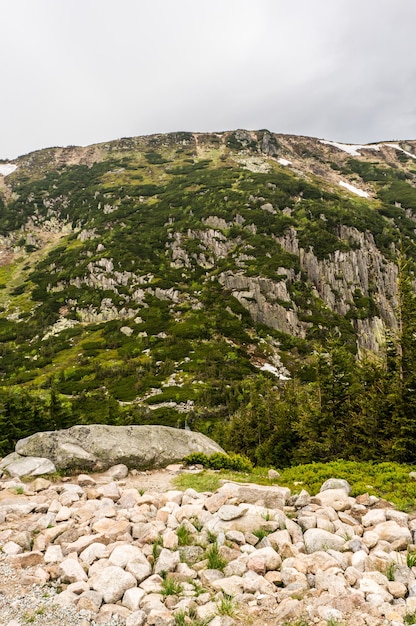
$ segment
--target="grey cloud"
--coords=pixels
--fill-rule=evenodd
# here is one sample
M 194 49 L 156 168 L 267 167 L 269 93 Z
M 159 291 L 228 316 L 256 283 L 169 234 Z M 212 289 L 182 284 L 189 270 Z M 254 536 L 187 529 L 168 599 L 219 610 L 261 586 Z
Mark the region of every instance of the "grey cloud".
M 87 144 L 123 136 L 180 130 L 211 131 L 245 127 L 324 137 L 340 141 L 361 142 L 415 137 L 416 64 L 413 49 L 413 31 L 416 20 L 415 0 L 202 0 L 59 0 L 18 0 L 0 0 L 0 14 L 5 27 L 0 44 L 2 92 L 0 100 L 0 157 L 11 157 L 50 145 Z

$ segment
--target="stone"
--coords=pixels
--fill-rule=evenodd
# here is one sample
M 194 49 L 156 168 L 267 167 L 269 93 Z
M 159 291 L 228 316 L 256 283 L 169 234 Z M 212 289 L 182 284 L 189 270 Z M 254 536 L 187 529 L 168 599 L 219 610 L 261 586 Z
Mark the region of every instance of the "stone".
M 269 469 L 271 470 L 268 470 L 268 479 L 271 480 L 276 480 L 281 477 L 280 476 L 279 472 L 273 469 Z
M 320 493 L 326 490 L 338 489 L 342 489 L 346 492 L 348 496 L 350 495 L 352 490 L 351 486 L 346 479 L 330 478 L 323 483 L 320 489 Z
M 59 576 L 64 583 L 70 583 L 82 581 L 87 581 L 88 578 L 84 570 L 80 564 L 77 559 L 71 558 L 67 558 L 60 563 L 58 570 Z
M 44 560 L 42 553 L 39 551 L 32 551 L 30 552 L 26 552 L 8 557 L 8 562 L 16 567 L 20 567 L 25 568 L 43 564 Z
M 78 478 L 77 479 L 78 484 L 82 487 L 91 487 L 96 485 L 96 482 L 94 478 L 87 474 L 79 474 Z
M 48 474 L 56 472 L 56 467 L 51 460 L 40 455 L 32 455 L 20 454 L 16 452 L 4 457 L 0 463 L 0 470 L 5 471 L 12 477 L 29 476 L 37 476 L 43 474 Z
M 156 593 L 160 593 L 163 580 L 158 574 L 153 574 L 141 582 L 139 586 L 144 590 L 147 594 L 155 592 Z
M 50 487 L 52 483 L 48 480 L 41 477 L 37 477 L 33 482 L 31 486 L 31 487 L 34 492 L 38 492 L 46 490 Z
M 315 552 L 321 550 L 325 550 L 330 548 L 336 550 L 341 550 L 345 544 L 345 540 L 341 537 L 324 530 L 311 528 L 304 533 L 304 540 L 306 551 L 309 553 Z
M 61 546 L 59 545 L 49 545 L 46 550 L 44 557 L 44 558 L 45 563 L 57 563 L 62 562 L 64 558 Z
M 96 488 L 99 495 L 103 498 L 107 498 L 115 502 L 119 500 L 121 495 L 120 490 L 116 482 L 112 482 Z
M 369 511 L 362 517 L 361 522 L 364 527 L 369 527 L 386 521 L 386 511 L 383 509 L 374 509 Z
M 224 505 L 218 510 L 217 514 L 221 520 L 226 521 L 230 521 L 241 517 L 247 512 L 247 507 L 242 506 Z
M 93 613 L 98 613 L 103 601 L 102 595 L 94 590 L 89 590 L 82 593 L 79 597 L 77 604 L 77 610 L 79 611 L 83 610 L 90 611 Z
M 146 617 L 147 617 L 145 612 L 141 610 L 137 610 L 132 613 L 127 617 L 126 622 L 126 626 L 144 626 L 146 622 Z
M 212 514 L 216 513 L 226 502 L 228 499 L 227 495 L 217 492 L 211 496 L 206 499 L 204 503 L 204 507 Z
M 160 553 L 155 565 L 154 570 L 155 574 L 159 574 L 162 572 L 173 572 L 176 568 L 180 561 L 180 556 L 178 551 L 173 551 L 163 548 Z
M 220 578 L 212 582 L 212 585 L 214 589 L 222 591 L 228 595 L 233 596 L 243 592 L 244 586 L 244 582 L 243 578 L 236 576 L 231 576 L 229 577 Z
M 122 545 L 116 546 L 109 557 L 109 561 L 111 565 L 115 565 L 124 569 L 130 561 L 141 560 L 145 558 L 141 550 L 136 546 L 128 544 L 124 544 Z
M 404 546 L 411 543 L 412 539 L 410 531 L 407 527 L 399 526 L 396 521 L 391 520 L 377 524 L 374 528 L 374 532 L 379 536 L 379 540 L 383 540 L 391 543 L 400 540 L 404 540 Z
M 217 492 L 236 500 L 237 503 L 260 504 L 266 508 L 275 509 L 283 509 L 289 500 L 290 496 L 290 489 L 284 487 L 239 483 L 225 483 Z
M 130 531 L 131 525 L 127 520 L 115 520 L 107 518 L 104 518 L 93 524 L 92 529 L 97 533 L 99 533 L 114 540 L 117 536 L 122 535 Z
M 38 456 L 49 459 L 57 469 L 79 469 L 84 468 L 105 470 L 115 465 L 123 464 L 130 468 L 142 469 L 161 467 L 180 461 L 186 456 L 194 452 L 202 452 L 208 455 L 224 450 L 210 439 L 200 433 L 162 426 L 144 425 L 116 426 L 97 424 L 74 426 L 65 430 L 39 432 L 17 442 L 15 452 L 24 457 Z
M 107 469 L 105 473 L 105 475 L 110 477 L 114 480 L 121 480 L 127 477 L 129 470 L 129 468 L 124 464 L 116 464 L 118 465 L 114 465 Z
M 343 511 L 351 508 L 352 498 L 350 499 L 347 493 L 344 488 L 339 489 L 327 489 L 321 492 L 315 496 L 311 498 L 311 502 L 319 505 L 325 507 L 330 507 L 336 511 Z
M 271 547 L 266 547 L 257 550 L 251 555 L 249 556 L 247 561 L 248 567 L 250 567 L 250 563 L 253 558 L 262 559 L 264 562 L 266 571 L 275 570 L 279 569 L 282 563 L 282 560 L 279 554 Z
M 123 596 L 122 601 L 122 605 L 134 612 L 138 610 L 140 606 L 141 601 L 146 595 L 144 590 L 140 588 L 136 587 L 132 587 L 127 589 Z
M 107 546 L 102 543 L 92 543 L 83 550 L 79 555 L 80 560 L 90 566 L 96 560 L 108 556 L 108 550 Z
M 150 576 L 152 572 L 152 568 L 150 564 L 144 555 L 135 559 L 130 560 L 126 565 L 126 570 L 134 576 L 139 584 Z
M 128 589 L 136 586 L 137 582 L 133 575 L 116 566 L 108 566 L 93 576 L 90 580 L 92 588 L 101 594 L 105 603 L 114 603 L 120 600 Z

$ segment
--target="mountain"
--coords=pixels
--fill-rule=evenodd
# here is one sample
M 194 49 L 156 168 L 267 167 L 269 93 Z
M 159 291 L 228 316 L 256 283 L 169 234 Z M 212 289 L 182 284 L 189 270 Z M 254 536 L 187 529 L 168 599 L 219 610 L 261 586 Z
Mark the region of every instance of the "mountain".
M 3 408 L 0 414 L 0 435 L 6 452 L 18 436 L 41 429 L 86 422 L 187 424 L 221 438 L 230 417 L 265 395 L 255 386 L 266 380 L 268 388 L 282 390 L 289 381 L 316 382 L 316 353 L 328 350 L 328 339 L 336 340 L 352 355 L 385 355 L 386 335 L 395 337 L 402 324 L 398 286 L 403 259 L 410 272 L 416 259 L 416 140 L 355 146 L 300 136 L 279 135 L 266 131 L 238 131 L 208 134 L 183 132 L 123 139 L 87 147 L 48 148 L 0 164 L 0 370 Z

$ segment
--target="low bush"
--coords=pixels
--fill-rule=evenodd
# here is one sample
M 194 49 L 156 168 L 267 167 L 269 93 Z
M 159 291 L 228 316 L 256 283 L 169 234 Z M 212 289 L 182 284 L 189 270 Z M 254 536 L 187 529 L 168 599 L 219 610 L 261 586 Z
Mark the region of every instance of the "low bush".
M 209 456 L 203 453 L 192 453 L 182 460 L 188 465 L 200 464 L 209 469 L 219 470 L 224 469 L 242 472 L 253 472 L 253 464 L 248 458 L 243 455 L 232 453 L 228 454 L 220 453 L 215 453 Z

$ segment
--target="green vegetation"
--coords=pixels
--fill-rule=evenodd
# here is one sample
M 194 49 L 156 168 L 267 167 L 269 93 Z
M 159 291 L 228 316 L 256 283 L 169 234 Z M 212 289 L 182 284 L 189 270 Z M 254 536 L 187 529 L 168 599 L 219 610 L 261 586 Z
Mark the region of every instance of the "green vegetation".
M 208 563 L 208 569 L 214 569 L 222 571 L 227 564 L 226 560 L 222 557 L 219 551 L 218 546 L 216 542 L 213 542 L 208 548 L 206 552 L 206 556 Z
M 216 470 L 223 469 L 227 469 L 242 472 L 251 472 L 253 469 L 253 465 L 248 458 L 238 454 L 230 453 L 229 455 L 221 453 L 215 453 L 209 456 L 202 453 L 193 453 L 184 458 L 184 462 L 188 465 L 200 464 L 207 468 Z
M 16 171 L 6 180 L 11 189 L 0 197 L 0 231 L 11 243 L 0 271 L 0 456 L 12 451 L 17 440 L 37 431 L 98 422 L 110 424 L 157 423 L 200 431 L 217 440 L 231 454 L 188 460 L 214 469 L 252 473 L 253 465 L 286 468 L 347 458 L 351 461 L 416 463 L 415 377 L 416 367 L 416 305 L 414 287 L 416 260 L 416 173 L 413 160 L 398 150 L 388 160 L 374 151 L 353 159 L 338 153 L 336 163 L 328 161 L 313 140 L 285 141 L 264 130 L 255 133 L 239 131 L 218 135 L 184 133 L 118 140 L 103 146 L 97 161 L 69 165 L 51 149 L 22 158 Z M 381 317 L 391 322 L 393 311 L 399 324 L 387 330 L 384 343 L 376 357 L 358 349 L 356 338 Z M 372 253 L 365 281 L 359 270 L 344 276 L 342 259 L 358 258 L 365 240 Z M 329 181 L 340 174 L 373 191 L 372 199 L 355 198 Z M 284 150 L 293 150 L 294 156 L 306 159 L 304 173 L 281 167 L 274 157 Z M 258 366 L 280 360 L 292 378 L 284 382 Z M 255 158 L 266 167 L 253 167 L 245 161 Z M 336 307 L 346 292 L 350 295 L 342 307 Z M 314 173 L 330 170 L 331 178 Z M 200 477 L 211 485 L 211 475 Z
M 167 576 L 162 580 L 161 587 L 161 594 L 165 597 L 171 595 L 180 595 L 183 590 L 182 584 L 177 580 L 171 576 Z
M 409 479 L 409 473 L 413 468 L 409 465 L 392 462 L 377 463 L 370 461 L 362 462 L 339 459 L 328 463 L 312 463 L 279 469 L 280 477 L 275 481 L 270 481 L 267 477 L 267 468 L 255 468 L 251 474 L 241 474 L 224 470 L 217 472 L 207 470 L 198 474 L 183 474 L 176 478 L 175 483 L 178 488 L 182 489 L 193 488 L 199 491 L 215 491 L 220 485 L 220 480 L 233 480 L 243 482 L 254 482 L 260 484 L 272 484 L 276 483 L 290 488 L 293 493 L 298 493 L 303 489 L 307 490 L 311 495 L 318 493 L 321 486 L 327 479 L 334 477 L 346 479 L 351 484 L 353 497 L 367 493 L 394 503 L 397 507 L 403 510 L 414 510 L 416 501 L 416 481 Z M 412 552 L 408 558 L 412 559 Z

